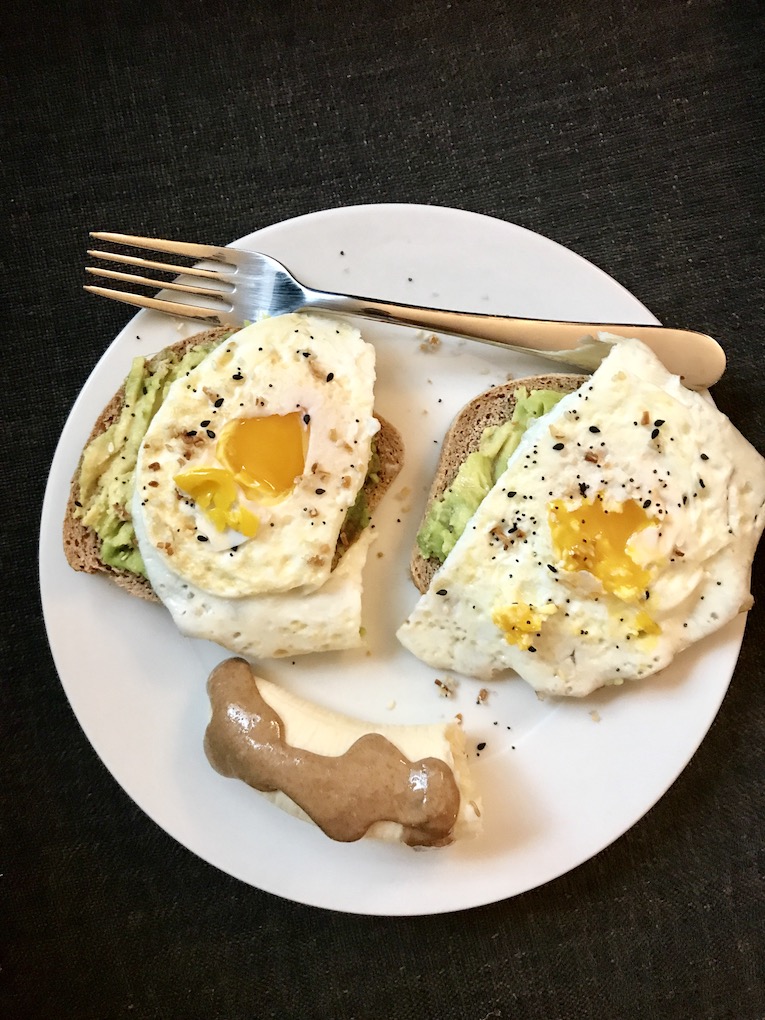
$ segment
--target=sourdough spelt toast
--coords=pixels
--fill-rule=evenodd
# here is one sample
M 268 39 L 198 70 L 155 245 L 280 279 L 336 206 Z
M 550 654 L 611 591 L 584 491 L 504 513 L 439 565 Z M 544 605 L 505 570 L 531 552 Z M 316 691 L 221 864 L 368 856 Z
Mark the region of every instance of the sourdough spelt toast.
M 148 579 L 139 573 L 114 567 L 104 561 L 101 554 L 102 542 L 95 530 L 83 522 L 77 514 L 80 504 L 80 481 L 81 457 L 71 482 L 63 525 L 63 546 L 67 561 L 74 570 L 94 574 L 104 574 L 132 595 L 151 601 L 159 601 Z M 381 428 L 375 438 L 374 470 L 366 478 L 363 489 L 364 517 L 372 513 L 399 472 L 403 461 L 404 449 L 401 435 L 389 422 L 377 415 Z M 147 360 L 147 367 L 151 370 L 170 355 L 179 358 L 200 345 L 216 346 L 235 332 L 228 326 L 197 333 L 170 346 Z M 106 405 L 96 421 L 85 445 L 104 432 L 121 417 L 125 401 L 124 383 Z M 335 558 L 336 564 L 345 549 L 351 545 L 362 529 L 356 524 L 346 523 L 340 533 Z
M 457 414 L 444 438 L 436 471 L 432 482 L 423 516 L 424 521 L 432 504 L 442 496 L 452 483 L 460 467 L 470 453 L 478 449 L 484 430 L 489 427 L 503 424 L 511 418 L 516 402 L 516 393 L 520 388 L 527 391 L 545 389 L 573 392 L 586 380 L 587 376 L 570 374 L 549 374 L 512 380 L 481 393 L 471 401 Z M 410 572 L 416 588 L 424 594 L 440 564 L 436 557 L 424 558 L 416 544 L 410 558 Z

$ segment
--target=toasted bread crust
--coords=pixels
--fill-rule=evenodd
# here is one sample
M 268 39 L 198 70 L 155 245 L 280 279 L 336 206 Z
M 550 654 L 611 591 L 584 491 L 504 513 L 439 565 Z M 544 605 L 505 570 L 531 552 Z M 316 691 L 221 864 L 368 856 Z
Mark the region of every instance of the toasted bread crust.
M 520 387 L 529 390 L 549 389 L 571 392 L 580 387 L 588 377 L 584 375 L 566 374 L 549 374 L 512 380 L 483 392 L 466 404 L 456 416 L 444 438 L 439 459 L 427 500 L 420 528 L 433 502 L 441 497 L 452 483 L 461 465 L 472 451 L 477 450 L 484 430 L 491 426 L 503 424 L 512 416 L 516 401 L 516 392 Z M 424 593 L 440 564 L 436 558 L 424 559 L 416 544 L 410 558 L 410 571 L 413 582 L 419 591 Z
M 148 579 L 129 571 L 117 569 L 105 563 L 101 558 L 101 540 L 93 529 L 83 523 L 75 514 L 79 497 L 81 457 L 71 482 L 63 525 L 63 546 L 67 561 L 74 570 L 94 574 L 103 574 L 132 595 L 154 602 L 159 601 Z M 367 508 L 371 514 L 399 472 L 403 461 L 404 448 L 402 439 L 396 428 L 378 415 L 377 419 L 381 426 L 376 438 L 376 448 L 380 463 L 376 481 L 369 480 L 365 485 Z M 112 397 L 97 419 L 86 442 L 85 447 L 119 418 L 124 404 L 124 384 Z M 222 340 L 232 332 L 231 327 L 220 327 L 195 334 L 167 347 L 182 357 L 189 349 L 203 342 Z M 163 356 L 161 352 L 149 360 L 149 364 Z M 341 540 L 338 544 L 338 560 L 343 544 Z

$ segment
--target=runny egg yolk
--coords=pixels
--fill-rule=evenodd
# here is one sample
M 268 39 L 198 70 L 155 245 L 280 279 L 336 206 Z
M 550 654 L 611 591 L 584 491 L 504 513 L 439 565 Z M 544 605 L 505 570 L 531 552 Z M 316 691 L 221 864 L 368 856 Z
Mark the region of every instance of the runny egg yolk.
M 275 503 L 286 497 L 293 489 L 296 478 L 303 474 L 310 430 L 299 411 L 285 414 L 234 419 L 228 422 L 220 432 L 216 451 L 218 459 L 231 473 L 236 482 L 249 498 L 268 503 Z
M 572 571 L 586 570 L 599 579 L 605 590 L 626 602 L 636 602 L 644 596 L 650 581 L 650 573 L 631 558 L 629 546 L 631 537 L 655 523 L 638 503 L 630 499 L 611 509 L 606 508 L 602 495 L 598 494 L 594 499 L 571 505 L 561 499 L 548 503 L 548 519 L 555 551 L 565 569 Z
M 293 489 L 296 478 L 303 473 L 308 442 L 308 427 L 298 411 L 289 414 L 235 419 L 227 423 L 220 432 L 216 448 L 217 457 L 223 467 L 203 466 L 191 468 L 174 476 L 174 481 L 180 490 L 190 496 L 219 532 L 231 528 L 250 538 L 256 536 L 259 526 L 259 518 L 236 498 L 241 494 L 265 504 L 274 504 L 285 498 Z
M 234 505 L 237 493 L 237 489 L 234 478 L 228 470 L 214 467 L 200 467 L 176 474 L 174 480 L 179 489 L 191 497 L 219 532 L 229 526 L 247 537 L 254 537 L 257 533 L 259 525 L 259 518 L 245 507 L 240 505 Z
M 492 621 L 503 633 L 507 642 L 516 646 L 523 650 L 532 649 L 534 637 L 539 635 L 545 620 L 557 611 L 557 607 L 550 603 L 536 608 L 530 604 L 521 602 L 495 607 L 492 613 Z
M 634 621 L 636 636 L 641 637 L 651 637 L 660 633 L 661 629 L 657 623 L 643 610 L 639 610 L 636 615 Z

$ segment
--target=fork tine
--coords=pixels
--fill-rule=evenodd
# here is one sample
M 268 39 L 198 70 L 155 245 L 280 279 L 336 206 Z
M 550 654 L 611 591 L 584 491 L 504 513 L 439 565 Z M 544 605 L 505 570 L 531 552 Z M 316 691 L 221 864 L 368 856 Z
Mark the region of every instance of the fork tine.
M 199 306 L 171 301 L 90 285 L 85 285 L 84 289 L 89 292 L 118 301 L 182 317 L 204 321 L 211 325 L 241 325 L 241 323 L 229 313 Z
M 227 280 L 226 273 L 219 270 L 202 269 L 195 267 L 186 267 L 145 259 L 135 256 L 91 249 L 86 253 L 93 257 L 108 261 L 131 265 L 146 269 L 152 269 L 176 274 L 180 274 L 218 280 Z
M 193 258 L 214 259 L 226 261 L 231 258 L 230 249 L 210 245 L 173 241 L 157 238 L 150 238 L 133 235 L 107 232 L 90 232 L 90 237 L 130 246 L 148 248 L 155 251 L 168 252 L 188 256 Z
M 93 275 L 154 288 L 176 290 L 186 293 L 217 298 L 225 301 L 230 292 L 222 289 L 210 288 L 161 281 L 128 273 L 94 267 L 85 267 L 85 271 Z

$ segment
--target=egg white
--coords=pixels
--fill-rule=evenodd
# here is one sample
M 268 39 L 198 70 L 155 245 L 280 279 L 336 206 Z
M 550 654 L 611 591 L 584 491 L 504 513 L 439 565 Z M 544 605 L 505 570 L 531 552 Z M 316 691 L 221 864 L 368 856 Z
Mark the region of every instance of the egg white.
M 212 594 L 199 588 L 172 571 L 164 558 L 160 556 L 144 541 L 146 570 L 153 589 L 170 613 L 177 628 L 185 636 L 211 641 L 250 660 L 349 649 L 361 646 L 362 573 L 373 534 L 366 529 L 345 553 L 325 584 L 310 591 L 300 588 L 280 593 L 253 595 L 234 599 Z M 137 529 L 138 540 L 145 539 L 139 522 Z
M 174 382 L 149 428 L 139 452 L 135 476 L 134 519 L 138 522 L 139 546 L 145 561 L 158 559 L 175 576 L 202 591 L 225 599 L 282 592 L 299 587 L 305 592 L 320 588 L 329 579 L 337 538 L 344 519 L 366 477 L 372 438 L 380 426 L 373 415 L 374 351 L 354 326 L 305 313 L 264 319 L 241 330 L 210 354 L 197 368 Z M 287 497 L 273 505 L 253 499 L 240 490 L 237 499 L 259 518 L 259 532 L 250 539 L 230 530 L 220 533 L 195 503 L 180 492 L 173 478 L 180 472 L 199 467 L 220 467 L 215 447 L 226 422 L 239 418 L 289 414 L 297 411 L 311 427 L 304 471 Z
M 644 677 L 665 667 L 682 648 L 714 631 L 750 604 L 749 583 L 752 558 L 764 524 L 765 461 L 705 396 L 685 389 L 640 342 L 619 341 L 588 383 L 563 399 L 528 431 L 502 474 L 398 634 L 400 642 L 428 665 L 486 679 L 511 669 L 545 694 L 582 696 L 602 686 Z M 548 516 L 550 501 L 564 499 L 573 507 L 599 494 L 616 513 L 628 499 L 643 507 L 651 523 L 627 543 L 633 560 L 647 570 L 650 580 L 640 598 L 625 601 L 608 591 L 589 571 L 566 569 L 556 550 Z M 497 607 L 519 605 L 548 608 L 529 649 L 510 642 L 492 618 Z M 646 613 L 660 633 L 642 632 L 639 613 Z

